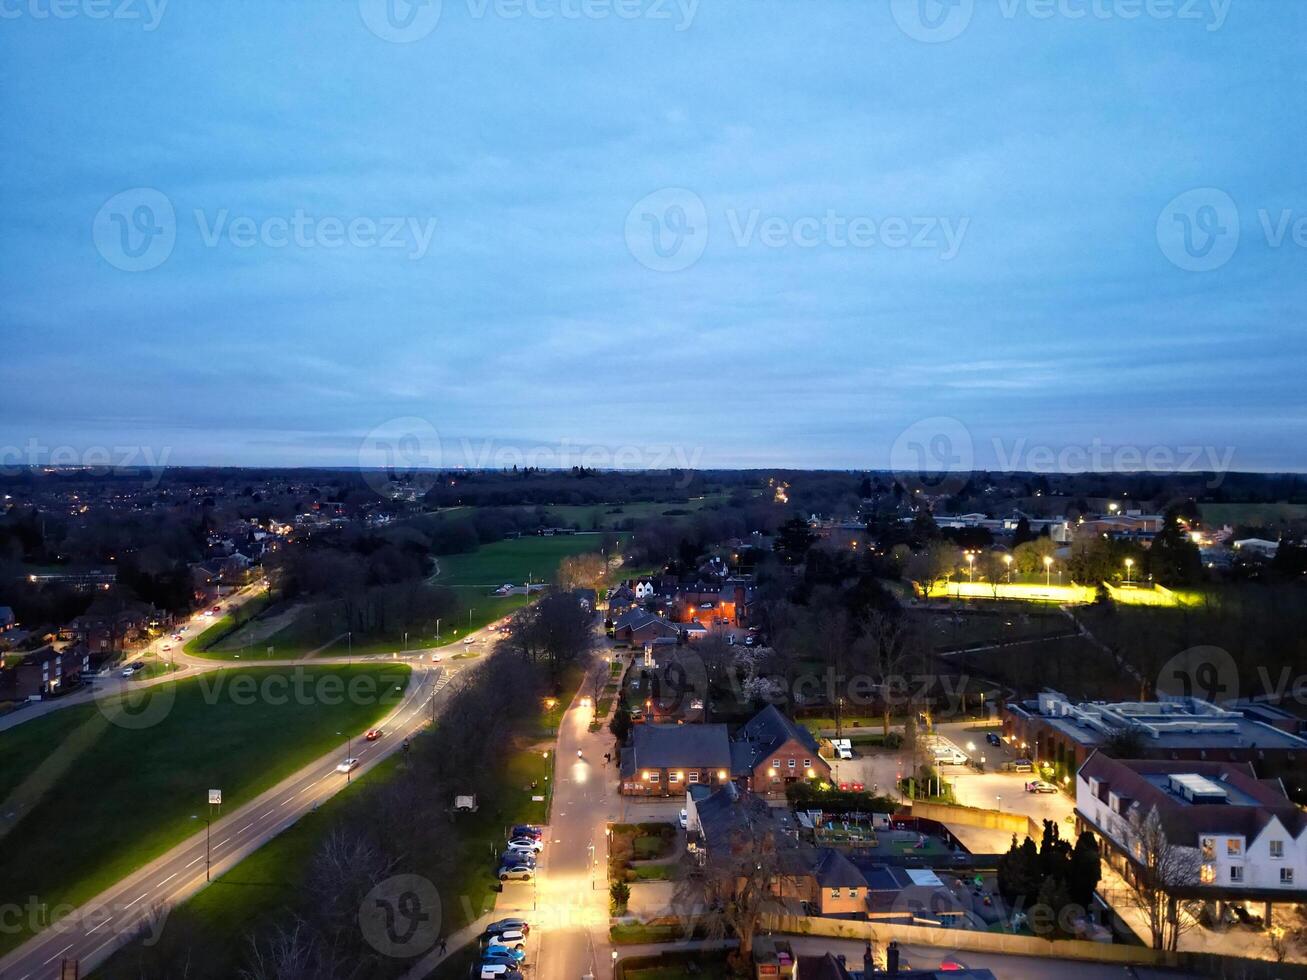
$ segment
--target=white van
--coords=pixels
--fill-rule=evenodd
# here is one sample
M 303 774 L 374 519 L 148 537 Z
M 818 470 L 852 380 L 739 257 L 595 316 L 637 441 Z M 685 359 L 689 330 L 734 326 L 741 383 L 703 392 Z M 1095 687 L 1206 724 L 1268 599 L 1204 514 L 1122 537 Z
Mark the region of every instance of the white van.
M 842 739 L 832 739 L 832 745 L 839 760 L 851 760 L 854 758 L 851 741 L 850 739 L 844 738 Z
M 944 745 L 935 745 L 933 749 L 935 761 L 939 763 L 958 765 L 965 765 L 968 760 L 967 756 L 955 747 Z

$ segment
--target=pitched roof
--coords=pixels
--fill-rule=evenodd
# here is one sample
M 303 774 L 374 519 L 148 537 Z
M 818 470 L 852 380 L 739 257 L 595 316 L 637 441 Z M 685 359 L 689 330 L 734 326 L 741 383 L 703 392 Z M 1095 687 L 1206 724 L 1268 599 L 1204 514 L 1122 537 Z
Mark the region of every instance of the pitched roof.
M 731 761 L 730 745 L 725 724 L 701 725 L 687 725 L 644 723 L 633 727 L 632 733 L 631 760 L 634 769 L 687 768 L 728 769 Z
M 751 756 L 745 767 L 750 770 L 754 769 L 762 760 L 771 755 L 784 744 L 792 739 L 798 741 L 816 757 L 819 751 L 818 743 L 807 729 L 797 724 L 773 705 L 768 705 L 737 732 L 737 743 L 746 744 L 749 748 Z
M 1115 760 L 1096 750 L 1080 768 L 1079 778 L 1092 778 L 1109 787 L 1111 792 L 1137 803 L 1145 814 L 1156 808 L 1167 836 L 1174 841 L 1191 841 L 1199 834 L 1239 833 L 1252 841 L 1273 819 L 1277 819 L 1296 840 L 1307 828 L 1307 815 L 1273 785 L 1258 779 L 1250 763 L 1155 760 Z M 1190 803 L 1174 795 L 1147 777 L 1197 774 L 1237 790 L 1240 798 L 1225 803 Z M 1100 798 L 1105 798 L 1108 789 L 1100 787 Z
M 825 888 L 866 888 L 868 883 L 866 877 L 843 853 L 831 848 L 821 848 L 818 852 L 818 858 L 813 870 L 819 885 Z

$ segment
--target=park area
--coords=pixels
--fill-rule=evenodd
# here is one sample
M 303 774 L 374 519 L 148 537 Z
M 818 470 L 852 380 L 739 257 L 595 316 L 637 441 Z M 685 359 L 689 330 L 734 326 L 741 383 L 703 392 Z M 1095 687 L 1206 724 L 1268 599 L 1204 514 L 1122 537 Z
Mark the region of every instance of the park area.
M 409 679 L 408 666 L 315 665 L 304 668 L 258 668 L 239 672 L 265 691 L 270 677 L 309 697 L 238 697 L 229 671 L 198 677 L 152 688 L 154 698 L 172 698 L 171 709 L 155 724 L 134 729 L 112 723 L 103 705 L 74 706 L 30 721 L 5 733 L 6 764 L 0 769 L 1 835 L 6 871 L 0 886 L 0 903 L 22 903 L 35 894 L 48 906 L 80 903 L 197 832 L 208 788 L 222 788 L 225 809 L 236 808 L 343 743 L 342 731 L 359 735 L 398 704 Z M 0 951 L 11 949 L 27 938 L 29 923 L 0 935 Z M 373 692 L 367 697 L 326 697 L 327 688 L 341 689 Z
M 343 603 L 330 601 L 269 604 L 262 598 L 252 600 L 248 610 L 241 609 L 239 624 L 228 615 L 188 643 L 187 653 L 214 659 L 249 660 L 301 657 L 344 657 L 394 653 L 459 643 L 471 631 L 476 631 L 515 612 L 530 601 L 528 594 L 493 595 L 500 586 L 551 583 L 564 557 L 600 550 L 600 536 L 584 534 L 510 538 L 479 547 L 470 553 L 439 556 L 429 585 L 452 589 L 460 603 L 454 615 L 440 622 L 440 637 L 437 643 L 435 622 L 424 623 L 422 629 L 389 629 L 378 635 L 350 634 Z

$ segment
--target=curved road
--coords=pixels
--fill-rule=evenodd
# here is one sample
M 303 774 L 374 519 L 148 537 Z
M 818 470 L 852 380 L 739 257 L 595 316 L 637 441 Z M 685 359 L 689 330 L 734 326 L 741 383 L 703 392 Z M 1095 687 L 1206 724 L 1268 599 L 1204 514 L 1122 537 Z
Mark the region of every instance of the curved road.
M 57 977 L 62 959 L 77 959 L 83 976 L 144 928 L 159 927 L 163 911 L 187 899 L 206 885 L 206 832 L 202 829 L 182 843 L 109 888 L 0 959 L 0 980 L 42 980 Z M 361 764 L 349 777 L 334 770 L 347 753 L 346 744 L 333 750 L 244 805 L 213 822 L 208 832 L 210 876 L 220 875 L 347 785 L 348 779 L 362 775 L 400 748 L 403 741 L 429 723 L 454 678 L 480 660 L 429 665 L 420 654 L 408 661 L 414 668 L 413 680 L 402 701 L 378 726 L 385 734 L 375 743 L 355 739 L 351 751 Z M 201 661 L 207 670 L 242 666 L 224 661 Z M 275 666 L 275 662 L 244 666 Z M 282 662 L 303 667 L 302 661 Z

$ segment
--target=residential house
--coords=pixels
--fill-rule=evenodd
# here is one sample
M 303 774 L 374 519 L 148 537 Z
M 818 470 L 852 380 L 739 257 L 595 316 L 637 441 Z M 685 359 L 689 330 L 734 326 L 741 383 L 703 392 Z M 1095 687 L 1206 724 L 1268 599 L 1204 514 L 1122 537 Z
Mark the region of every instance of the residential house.
M 640 609 L 632 609 L 621 616 L 614 624 L 613 639 L 616 644 L 640 648 L 651 643 L 655 638 L 662 637 L 680 638 L 681 632 L 678 627 L 657 616 Z
M 5 632 L 15 627 L 16 621 L 12 608 L 7 606 L 0 606 L 0 632 Z
M 622 750 L 620 762 L 621 793 L 634 796 L 681 796 L 694 785 L 722 785 L 731 781 L 731 748 L 726 725 L 685 725 L 648 723 L 634 726 L 630 746 Z
M 831 766 L 820 756 L 818 742 L 807 729 L 797 724 L 773 705 L 769 705 L 739 730 L 732 745 L 733 768 L 745 776 L 749 789 L 756 793 L 770 795 L 784 792 L 786 784 L 815 778 L 830 780 Z
M 1167 888 L 1172 901 L 1207 900 L 1218 904 L 1264 902 L 1264 924 L 1271 926 L 1274 904 L 1299 904 L 1307 899 L 1307 814 L 1288 799 L 1279 781 L 1259 780 L 1248 763 L 1153 760 L 1116 760 L 1096 751 L 1076 774 L 1076 831 L 1090 830 L 1101 838 L 1105 861 L 1132 884 L 1146 866 L 1154 835 L 1144 829 L 1151 824 L 1163 832 L 1167 847 L 1191 854 L 1195 874 Z
M 171 621 L 171 617 L 147 604 L 138 602 L 123 603 L 106 600 L 101 603 L 93 603 L 86 613 L 72 620 L 61 634 L 86 647 L 93 658 L 117 654 L 148 642 L 151 630 L 167 626 Z
M 54 696 L 78 684 L 83 673 L 90 673 L 89 651 L 83 646 L 58 647 L 46 645 L 36 650 L 0 652 L 0 700 L 22 700 Z

